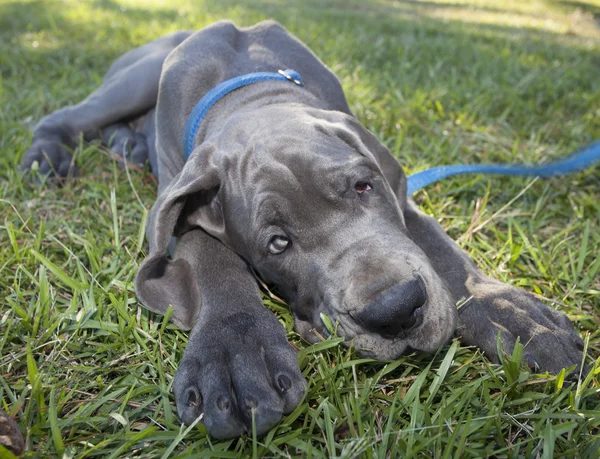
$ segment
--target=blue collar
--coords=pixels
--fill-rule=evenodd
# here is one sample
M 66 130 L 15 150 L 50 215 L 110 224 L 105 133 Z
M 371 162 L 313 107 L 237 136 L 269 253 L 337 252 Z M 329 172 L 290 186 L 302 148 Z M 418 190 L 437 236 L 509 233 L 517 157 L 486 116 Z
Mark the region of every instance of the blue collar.
M 201 122 L 211 107 L 217 103 L 222 97 L 239 88 L 258 82 L 273 80 L 288 81 L 292 82 L 299 86 L 303 86 L 302 78 L 295 70 L 287 69 L 276 72 L 259 72 L 243 75 L 224 81 L 209 91 L 196 105 L 189 116 L 185 128 L 183 138 L 183 145 L 184 157 L 186 161 L 189 157 L 193 149 L 194 140 Z

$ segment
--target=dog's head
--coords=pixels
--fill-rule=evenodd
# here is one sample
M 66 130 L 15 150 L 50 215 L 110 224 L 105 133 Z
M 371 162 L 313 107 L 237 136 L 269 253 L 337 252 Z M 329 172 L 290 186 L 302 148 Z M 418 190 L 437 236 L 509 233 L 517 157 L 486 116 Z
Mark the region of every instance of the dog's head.
M 150 272 L 156 278 L 156 271 L 150 265 L 170 263 L 163 256 L 170 235 L 191 226 L 200 226 L 244 258 L 265 281 L 275 286 L 292 307 L 298 332 L 311 342 L 327 332 L 321 314 L 328 316 L 337 327 L 337 333 L 355 346 L 361 355 L 382 359 L 396 358 L 408 349 L 434 351 L 449 338 L 455 329 L 456 309 L 449 293 L 422 250 L 413 242 L 404 222 L 403 211 L 406 207 L 406 180 L 401 168 L 385 148 L 355 119 L 343 113 L 300 107 L 275 105 L 261 109 L 255 113 L 239 112 L 202 144 L 192 156 L 179 176 L 160 196 L 150 218 L 151 257 L 142 268 L 136 282 L 138 295 L 150 309 L 164 311 L 167 302 L 174 305 L 176 323 L 189 329 L 195 317 L 186 301 L 189 296 L 176 293 L 164 298 L 144 293 L 144 280 Z

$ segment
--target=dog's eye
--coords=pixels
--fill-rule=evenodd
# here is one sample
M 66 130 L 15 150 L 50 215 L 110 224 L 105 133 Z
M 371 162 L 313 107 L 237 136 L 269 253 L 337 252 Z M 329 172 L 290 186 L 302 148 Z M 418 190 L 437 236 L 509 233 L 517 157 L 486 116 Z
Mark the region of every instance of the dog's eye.
M 284 252 L 289 246 L 291 241 L 287 237 L 283 236 L 273 236 L 269 242 L 268 248 L 270 253 L 275 255 Z
M 363 181 L 358 181 L 355 185 L 355 191 L 359 194 L 361 194 L 370 190 L 372 190 L 372 186 L 369 182 Z

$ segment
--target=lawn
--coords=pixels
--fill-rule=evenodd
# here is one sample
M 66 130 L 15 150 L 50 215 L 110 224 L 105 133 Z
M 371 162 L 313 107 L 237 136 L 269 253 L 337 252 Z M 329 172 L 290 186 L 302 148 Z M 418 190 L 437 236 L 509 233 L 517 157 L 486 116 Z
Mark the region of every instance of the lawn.
M 99 84 L 110 62 L 128 49 L 177 29 L 197 29 L 224 17 L 246 26 L 264 18 L 275 18 L 306 43 L 340 77 L 355 115 L 386 144 L 408 172 L 453 162 L 545 162 L 559 158 L 600 137 L 600 0 L 395 0 L 252 0 L 235 2 L 228 0 L 149 2 L 123 0 L 0 2 L 0 408 L 15 417 L 27 440 L 27 457 L 354 457 L 600 457 L 600 256 L 600 168 L 553 180 L 487 178 L 479 176 L 447 180 L 418 193 L 414 198 L 445 227 L 486 273 L 536 294 L 553 308 L 567 313 L 584 339 L 590 376 L 576 385 L 548 374 L 531 374 L 508 357 L 502 366 L 491 365 L 479 351 L 451 342 L 435 355 L 412 354 L 390 363 L 360 359 L 333 338 L 310 347 L 292 332 L 292 319 L 285 306 L 265 294 L 265 305 L 277 314 L 296 346 L 309 389 L 304 402 L 265 437 L 216 442 L 210 439 L 201 423 L 188 430 L 179 424 L 170 387 L 188 337 L 163 318 L 142 309 L 133 292 L 133 276 L 147 248 L 143 235 L 145 218 L 155 196 L 156 182 L 147 171 L 123 171 L 98 144 L 80 144 L 76 152 L 82 175 L 62 188 L 33 186 L 21 180 L 15 170 L 31 139 L 30 129 L 44 114 L 80 100 Z

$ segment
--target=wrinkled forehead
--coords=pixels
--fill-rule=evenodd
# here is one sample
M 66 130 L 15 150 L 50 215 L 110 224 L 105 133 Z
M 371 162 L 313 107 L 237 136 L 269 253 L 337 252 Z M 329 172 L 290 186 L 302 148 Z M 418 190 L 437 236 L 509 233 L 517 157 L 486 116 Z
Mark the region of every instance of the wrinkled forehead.
M 321 185 L 330 184 L 334 185 L 340 174 L 351 173 L 353 169 L 368 168 L 378 168 L 372 157 L 354 130 L 360 127 L 356 121 L 341 113 L 286 105 L 280 106 L 264 107 L 253 112 L 243 112 L 232 118 L 223 129 L 227 135 L 221 137 L 220 154 L 225 156 L 225 167 L 236 183 L 255 184 L 272 181 L 271 186 L 284 185 L 288 187 L 314 186 L 318 180 Z
M 329 139 L 323 138 L 310 141 L 301 140 L 296 142 L 283 143 L 264 152 L 257 153 L 253 161 L 255 168 L 249 168 L 247 178 L 248 182 L 260 185 L 260 189 L 268 189 L 283 195 L 301 192 L 312 194 L 319 193 L 338 200 L 346 191 L 350 180 L 364 178 L 373 173 L 376 168 L 374 162 L 346 145 L 333 142 Z
M 223 194 L 227 196 L 224 204 L 225 210 L 232 218 L 245 220 L 246 224 L 262 226 L 288 223 L 293 226 L 317 228 L 323 225 L 323 212 L 334 213 L 343 203 L 343 196 L 352 189 L 352 184 L 379 172 L 378 166 L 349 127 L 347 115 L 317 111 L 291 109 L 287 106 L 283 108 L 272 107 L 253 116 L 240 114 L 228 123 L 226 145 L 222 143 L 218 149 L 222 157 L 220 163 L 226 178 L 223 182 Z
M 284 148 L 278 152 L 279 160 L 269 156 L 263 161 L 257 162 L 256 169 L 248 174 L 248 181 L 253 187 L 254 195 L 252 205 L 253 214 L 257 215 L 260 220 L 267 219 L 277 221 L 277 216 L 294 214 L 296 218 L 303 220 L 323 219 L 323 212 L 334 212 L 336 208 L 340 207 L 344 197 L 348 195 L 353 183 L 371 176 L 371 164 L 368 159 L 353 152 L 330 150 L 328 155 L 321 151 L 328 148 L 321 145 L 319 154 L 306 154 L 306 150 L 299 146 L 288 149 Z

